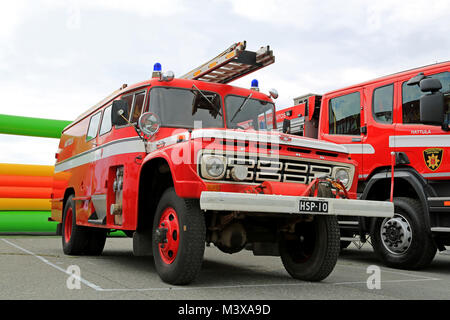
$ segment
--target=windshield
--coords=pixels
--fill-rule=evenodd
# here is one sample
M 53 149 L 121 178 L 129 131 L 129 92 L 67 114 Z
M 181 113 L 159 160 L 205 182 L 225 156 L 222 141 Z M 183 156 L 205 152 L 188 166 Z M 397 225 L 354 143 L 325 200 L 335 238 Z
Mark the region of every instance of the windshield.
M 237 128 L 240 129 L 269 130 L 273 129 L 274 122 L 273 121 L 273 115 L 274 105 L 266 101 L 252 99 L 250 95 L 246 97 L 230 95 L 225 98 L 225 105 L 227 116 L 227 127 L 233 129 Z
M 224 126 L 222 117 L 220 97 L 217 93 L 206 91 L 200 91 L 195 88 L 191 90 L 178 88 L 156 87 L 150 90 L 150 106 L 149 111 L 155 113 L 160 117 L 162 126 L 171 127 L 194 128 L 195 121 L 195 127 L 210 128 L 221 128 Z

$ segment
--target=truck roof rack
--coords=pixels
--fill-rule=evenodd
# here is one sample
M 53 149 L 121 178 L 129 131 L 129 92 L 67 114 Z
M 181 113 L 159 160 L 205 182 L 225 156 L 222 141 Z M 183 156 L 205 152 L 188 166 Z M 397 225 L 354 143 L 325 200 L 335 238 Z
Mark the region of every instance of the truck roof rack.
M 220 83 L 225 84 L 235 80 L 248 74 L 271 64 L 275 62 L 275 58 L 272 51 L 269 46 L 261 47 L 258 51 L 254 52 L 245 50 L 246 46 L 246 41 L 235 43 L 234 44 L 214 58 L 184 75 L 180 77 L 181 79 L 199 80 L 207 82 Z

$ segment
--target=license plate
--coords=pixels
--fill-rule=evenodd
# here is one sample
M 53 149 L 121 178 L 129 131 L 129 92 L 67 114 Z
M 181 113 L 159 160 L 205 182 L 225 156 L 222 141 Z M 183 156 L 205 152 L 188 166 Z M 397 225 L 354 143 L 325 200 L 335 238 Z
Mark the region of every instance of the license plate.
M 322 201 L 304 200 L 300 200 L 299 205 L 299 211 L 301 212 L 322 213 L 328 213 L 328 202 L 326 201 Z

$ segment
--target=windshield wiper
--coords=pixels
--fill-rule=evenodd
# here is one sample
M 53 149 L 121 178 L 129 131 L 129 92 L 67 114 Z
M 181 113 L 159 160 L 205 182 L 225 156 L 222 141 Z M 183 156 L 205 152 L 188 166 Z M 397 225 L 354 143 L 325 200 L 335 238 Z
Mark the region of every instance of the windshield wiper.
M 207 98 L 205 94 L 203 94 L 203 93 L 199 88 L 195 86 L 195 83 L 194 85 L 193 83 L 192 88 L 194 88 L 201 94 L 203 98 L 209 102 L 209 103 L 217 113 L 221 116 L 222 116 L 222 113 L 220 112 L 220 108 L 219 108 L 211 101 L 210 101 L 208 97 Z
M 233 121 L 237 115 L 243 108 L 252 96 L 252 93 L 250 93 L 250 95 L 246 97 L 246 98 L 234 114 L 230 121 L 230 122 L 234 122 Z

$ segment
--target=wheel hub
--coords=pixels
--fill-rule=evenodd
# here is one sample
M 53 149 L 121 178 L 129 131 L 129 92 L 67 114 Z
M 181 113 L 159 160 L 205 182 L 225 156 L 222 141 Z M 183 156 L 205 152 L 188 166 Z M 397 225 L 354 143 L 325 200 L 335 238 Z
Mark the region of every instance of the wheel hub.
M 155 240 L 159 247 L 160 255 L 162 260 L 167 264 L 171 264 L 175 259 L 178 251 L 179 243 L 179 225 L 178 218 L 176 212 L 173 208 L 167 208 L 161 216 L 160 221 L 158 227 L 155 231 Z
M 381 229 L 381 236 L 383 244 L 388 251 L 395 254 L 401 254 L 407 251 L 410 246 L 412 238 L 412 233 L 411 228 L 407 220 L 402 216 L 396 213 L 393 218 L 385 219 L 383 222 Z
M 64 226 L 64 239 L 67 244 L 70 240 L 72 231 L 73 211 L 71 207 L 67 209 Z

